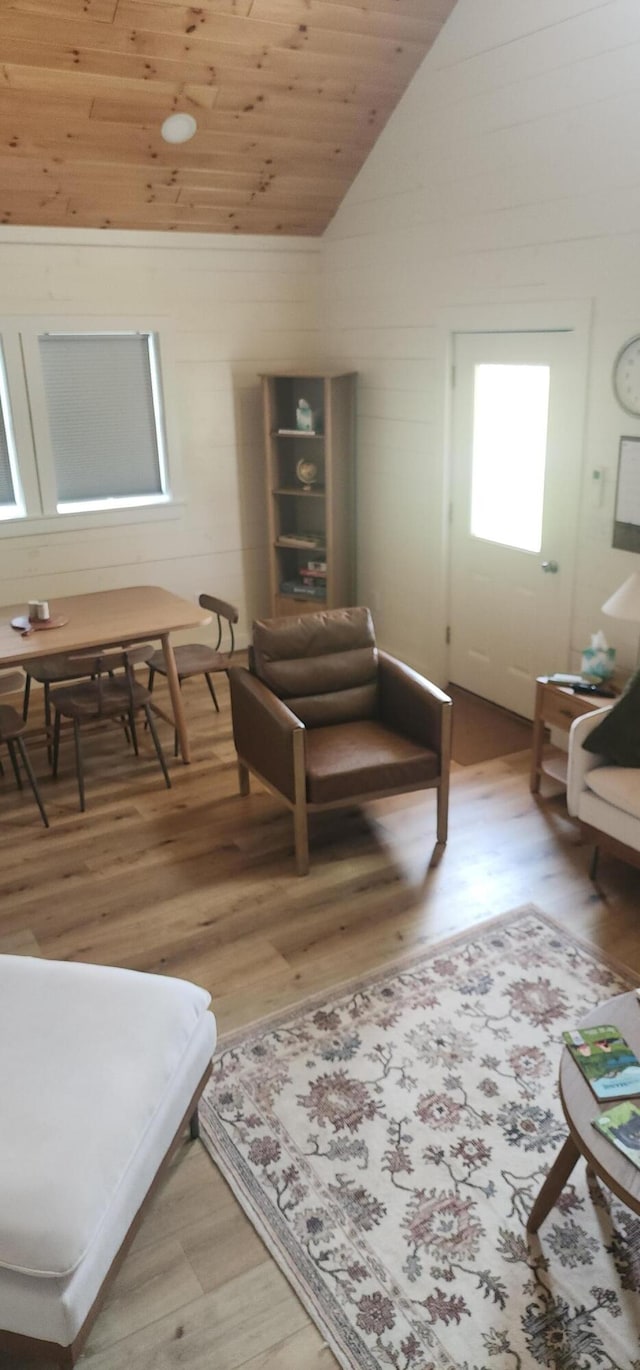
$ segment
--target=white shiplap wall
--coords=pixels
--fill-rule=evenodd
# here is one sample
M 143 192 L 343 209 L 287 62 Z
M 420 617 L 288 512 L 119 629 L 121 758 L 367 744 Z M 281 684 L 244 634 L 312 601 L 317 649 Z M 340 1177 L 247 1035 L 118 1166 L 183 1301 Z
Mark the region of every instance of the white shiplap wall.
M 316 296 L 320 249 L 317 240 L 147 234 L 0 228 L 0 313 L 10 324 L 36 317 L 64 327 L 88 319 L 128 319 L 143 329 L 151 317 L 170 341 L 173 364 L 167 380 L 167 401 L 174 406 L 182 463 L 184 500 L 178 519 L 48 533 L 30 530 L 27 536 L 0 538 L 0 604 L 135 584 L 159 584 L 193 600 L 204 589 L 240 605 L 242 638 L 254 614 L 265 612 L 265 528 L 264 468 L 259 371 L 293 367 L 316 355 L 318 340 Z
M 447 484 L 442 385 L 445 313 L 468 309 L 489 328 L 500 327 L 504 311 L 527 327 L 532 308 L 556 321 L 565 301 L 567 318 L 592 302 L 579 536 L 572 632 L 573 665 L 592 631 L 602 626 L 625 664 L 633 664 L 637 631 L 602 617 L 598 609 L 608 594 L 639 564 L 637 556 L 610 549 L 619 435 L 640 436 L 640 423 L 624 415 L 612 397 L 611 364 L 619 345 L 640 328 L 640 4 L 637 0 L 460 0 L 323 238 L 324 322 L 332 362 L 360 371 L 358 485 L 359 531 L 359 599 L 373 605 L 380 634 L 390 647 L 436 678 L 446 679 L 445 625 L 446 529 L 442 508 Z M 605 467 L 604 501 L 598 508 L 591 499 L 591 470 Z

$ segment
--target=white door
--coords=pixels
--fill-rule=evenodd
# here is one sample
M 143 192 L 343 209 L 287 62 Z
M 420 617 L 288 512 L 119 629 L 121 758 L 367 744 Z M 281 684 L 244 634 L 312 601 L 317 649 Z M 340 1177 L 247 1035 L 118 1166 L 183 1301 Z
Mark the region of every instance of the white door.
M 450 681 L 528 718 L 533 715 L 536 676 L 568 669 L 572 586 L 580 479 L 583 396 L 582 353 L 571 332 L 457 333 L 454 339 L 454 380 L 452 418 L 452 473 L 450 615 Z

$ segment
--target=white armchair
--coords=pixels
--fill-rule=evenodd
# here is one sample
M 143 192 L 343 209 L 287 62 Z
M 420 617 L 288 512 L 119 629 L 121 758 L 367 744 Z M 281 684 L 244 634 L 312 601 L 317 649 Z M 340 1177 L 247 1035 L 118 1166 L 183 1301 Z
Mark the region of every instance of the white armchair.
M 581 831 L 586 840 L 595 845 L 590 871 L 591 879 L 596 878 L 599 849 L 604 848 L 614 856 L 640 866 L 640 769 L 609 764 L 604 757 L 585 750 L 583 744 L 586 738 L 601 721 L 608 709 L 603 709 L 582 716 L 575 720 L 570 729 L 567 782 L 567 801 L 569 813 L 579 820 Z

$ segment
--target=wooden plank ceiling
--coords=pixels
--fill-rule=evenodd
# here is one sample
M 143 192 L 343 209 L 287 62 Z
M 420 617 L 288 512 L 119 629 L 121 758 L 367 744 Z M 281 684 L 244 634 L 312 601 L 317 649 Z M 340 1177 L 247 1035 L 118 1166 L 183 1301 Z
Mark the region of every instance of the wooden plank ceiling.
M 203 0 L 195 7 L 172 0 L 0 0 L 0 220 L 3 224 L 254 233 L 317 234 L 324 230 L 408 83 L 451 10 L 455 0 Z M 199 128 L 191 142 L 173 147 L 161 140 L 160 124 L 174 110 L 194 114 Z

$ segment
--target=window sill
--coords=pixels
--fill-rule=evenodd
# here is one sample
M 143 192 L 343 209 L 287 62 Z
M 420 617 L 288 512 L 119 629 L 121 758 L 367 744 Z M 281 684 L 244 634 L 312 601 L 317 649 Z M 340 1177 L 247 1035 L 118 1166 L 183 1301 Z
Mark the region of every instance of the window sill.
M 87 529 L 107 527 L 119 527 L 176 520 L 181 516 L 186 503 L 180 499 L 164 503 L 123 507 L 104 510 L 66 512 L 53 515 L 25 516 L 0 520 L 0 540 L 9 537 L 40 537 L 48 534 L 81 531 Z

